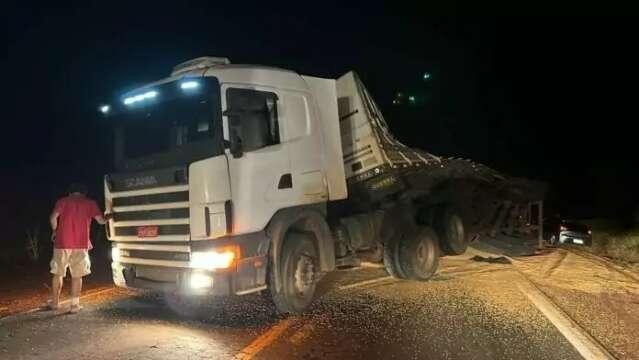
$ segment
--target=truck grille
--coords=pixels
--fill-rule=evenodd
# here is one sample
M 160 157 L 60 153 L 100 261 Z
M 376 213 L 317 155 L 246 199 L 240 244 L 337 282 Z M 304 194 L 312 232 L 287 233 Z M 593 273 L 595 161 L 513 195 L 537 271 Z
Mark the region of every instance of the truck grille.
M 114 213 L 114 221 L 117 222 L 126 221 L 149 220 L 154 220 L 173 219 L 178 218 L 183 219 L 189 218 L 189 208 L 180 208 L 176 209 L 168 209 L 156 210 L 142 211 L 124 212 Z
M 190 231 L 189 190 L 187 173 L 184 167 L 150 170 L 142 173 L 114 174 L 104 179 L 109 190 L 113 209 L 113 218 L 109 227 L 109 238 L 120 251 L 120 263 L 136 266 L 140 271 L 140 276 L 155 279 L 160 275 L 170 273 L 163 269 L 189 268 L 190 255 Z M 138 229 L 149 226 L 157 227 L 157 236 L 147 237 L 138 237 Z M 145 275 L 143 269 L 156 269 Z M 152 231 L 146 229 L 146 235 L 152 235 Z M 176 276 L 169 276 L 173 282 Z
M 184 202 L 189 200 L 189 191 L 179 191 L 181 192 L 162 193 L 125 197 L 113 198 L 113 206 L 132 206 L 137 205 L 160 204 L 165 203 Z
M 190 240 L 189 213 L 189 196 L 188 185 L 174 185 L 170 186 L 116 192 L 112 192 L 113 218 L 113 225 L 111 233 L 113 240 L 122 241 L 165 242 L 170 241 L 184 242 Z M 145 226 L 157 226 L 158 232 L 156 237 L 138 237 L 138 229 Z
M 189 227 L 188 223 L 183 225 L 158 225 L 158 236 L 167 235 L 189 235 Z M 116 226 L 115 231 L 115 236 L 137 236 L 137 231 L 139 226 Z M 153 221 L 148 221 L 148 225 L 139 225 L 144 226 L 152 225 Z

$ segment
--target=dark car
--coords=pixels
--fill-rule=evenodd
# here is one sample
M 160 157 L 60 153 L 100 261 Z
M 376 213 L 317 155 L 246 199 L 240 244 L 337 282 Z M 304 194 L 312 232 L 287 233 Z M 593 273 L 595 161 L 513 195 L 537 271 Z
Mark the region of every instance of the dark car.
M 571 244 L 588 246 L 592 246 L 592 233 L 590 227 L 584 224 L 575 221 L 563 220 L 554 224 L 549 224 L 547 229 L 549 234 L 549 242 L 554 245 L 559 244 Z

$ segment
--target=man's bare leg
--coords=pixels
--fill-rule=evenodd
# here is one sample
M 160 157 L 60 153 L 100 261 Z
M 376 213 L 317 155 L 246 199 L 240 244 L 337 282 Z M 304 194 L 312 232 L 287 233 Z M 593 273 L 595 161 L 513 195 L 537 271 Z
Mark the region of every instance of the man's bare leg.
M 51 299 L 50 307 L 54 309 L 58 308 L 60 296 L 63 285 L 63 277 L 58 275 L 52 275 Z
M 71 292 L 71 305 L 70 310 L 71 312 L 75 312 L 79 311 L 81 307 L 80 308 L 79 302 L 82 285 L 82 277 L 72 277 Z

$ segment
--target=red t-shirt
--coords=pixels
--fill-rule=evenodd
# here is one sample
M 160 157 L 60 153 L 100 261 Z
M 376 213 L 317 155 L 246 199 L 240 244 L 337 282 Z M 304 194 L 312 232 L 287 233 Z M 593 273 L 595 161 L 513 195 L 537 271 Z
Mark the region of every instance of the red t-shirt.
M 55 248 L 62 249 L 91 249 L 90 234 L 90 226 L 93 218 L 102 214 L 97 206 L 96 202 L 81 195 L 70 195 L 60 199 L 56 202 L 55 211 L 59 214 L 58 221 L 58 226 L 56 232 Z

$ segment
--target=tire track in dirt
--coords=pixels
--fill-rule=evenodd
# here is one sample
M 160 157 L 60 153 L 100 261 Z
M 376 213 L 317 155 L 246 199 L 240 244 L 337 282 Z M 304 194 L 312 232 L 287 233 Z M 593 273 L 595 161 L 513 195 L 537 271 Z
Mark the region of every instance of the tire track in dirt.
M 554 260 L 550 266 L 543 271 L 543 278 L 547 278 L 551 277 L 556 269 L 559 268 L 564 261 L 568 255 L 568 252 L 562 251 L 556 260 Z
M 623 275 L 628 278 L 637 283 L 639 283 L 639 276 L 632 273 L 626 270 L 622 269 L 616 264 L 606 259 L 593 254 L 588 253 L 583 251 L 570 248 L 564 248 L 564 250 L 573 254 L 580 257 L 590 260 L 595 261 L 603 265 L 608 269 Z

